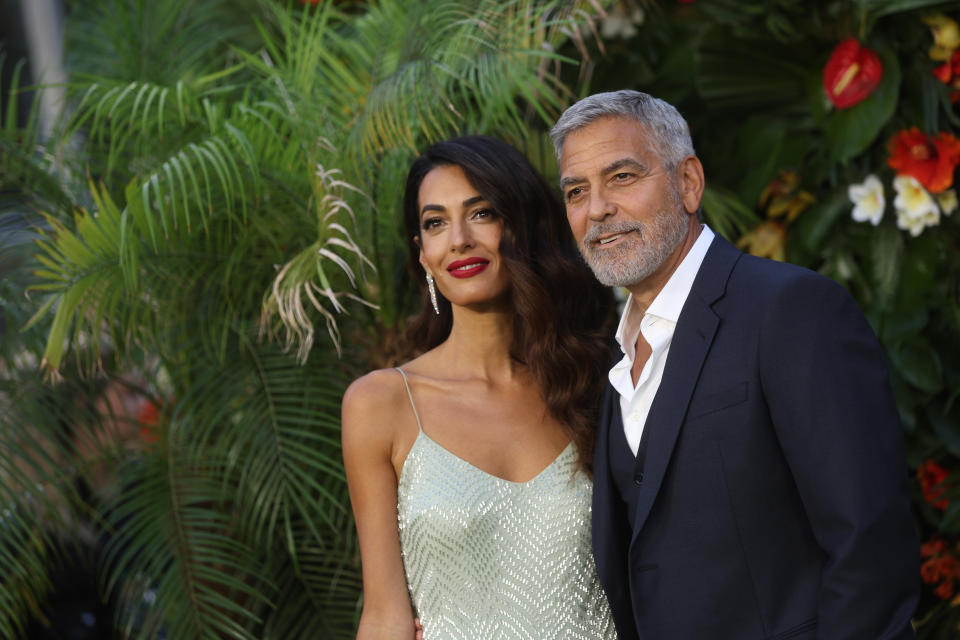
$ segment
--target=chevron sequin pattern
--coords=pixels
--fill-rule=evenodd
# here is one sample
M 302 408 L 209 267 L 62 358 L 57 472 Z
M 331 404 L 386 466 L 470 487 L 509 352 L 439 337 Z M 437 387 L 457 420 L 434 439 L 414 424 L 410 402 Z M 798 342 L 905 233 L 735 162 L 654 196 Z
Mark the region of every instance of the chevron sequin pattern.
M 591 481 L 576 468 L 577 451 L 572 443 L 535 478 L 525 483 L 511 482 L 486 473 L 438 445 L 421 431 L 406 459 L 398 487 L 398 521 L 403 560 L 412 601 L 423 625 L 424 640 L 608 640 L 617 638 L 606 597 L 598 581 L 591 549 Z

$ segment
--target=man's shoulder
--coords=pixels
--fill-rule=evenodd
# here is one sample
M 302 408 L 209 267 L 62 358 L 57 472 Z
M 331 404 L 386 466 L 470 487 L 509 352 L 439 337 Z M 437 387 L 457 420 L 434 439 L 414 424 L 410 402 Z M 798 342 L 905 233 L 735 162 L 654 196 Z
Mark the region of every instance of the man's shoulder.
M 743 254 L 732 269 L 728 287 L 734 289 L 741 289 L 757 294 L 764 292 L 774 294 L 781 293 L 784 289 L 821 290 L 845 290 L 840 284 L 829 278 L 808 268 L 785 262 L 780 262 L 747 254 Z

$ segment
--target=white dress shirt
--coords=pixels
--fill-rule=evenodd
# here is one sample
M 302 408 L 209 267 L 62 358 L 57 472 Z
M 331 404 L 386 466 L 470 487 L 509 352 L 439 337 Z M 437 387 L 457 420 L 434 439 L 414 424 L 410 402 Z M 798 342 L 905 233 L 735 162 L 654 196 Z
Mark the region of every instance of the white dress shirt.
M 715 235 L 709 227 L 703 225 L 700 235 L 663 288 L 651 303 L 644 314 L 633 303 L 632 295 L 628 298 L 615 336 L 625 357 L 609 370 L 609 381 L 619 395 L 625 435 L 633 454 L 637 453 L 647 416 L 661 381 L 677 321 L 705 255 Z M 639 376 L 635 387 L 632 380 L 631 370 L 636 357 L 636 341 L 641 332 L 652 351 Z

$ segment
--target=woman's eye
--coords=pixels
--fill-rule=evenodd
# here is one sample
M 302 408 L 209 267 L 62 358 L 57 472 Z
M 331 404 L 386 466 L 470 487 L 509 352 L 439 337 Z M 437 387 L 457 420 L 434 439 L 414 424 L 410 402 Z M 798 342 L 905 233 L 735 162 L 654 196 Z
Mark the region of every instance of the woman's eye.
M 473 215 L 474 218 L 487 219 L 496 218 L 497 214 L 495 210 L 491 209 L 481 209 L 474 212 Z
M 439 218 L 427 218 L 422 221 L 422 230 L 428 230 L 432 229 L 442 224 L 442 220 Z

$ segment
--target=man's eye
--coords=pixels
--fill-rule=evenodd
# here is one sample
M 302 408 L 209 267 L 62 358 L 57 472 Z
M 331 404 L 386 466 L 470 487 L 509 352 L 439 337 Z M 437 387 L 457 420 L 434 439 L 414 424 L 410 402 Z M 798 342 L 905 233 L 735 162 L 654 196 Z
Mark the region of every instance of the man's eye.
M 571 189 L 566 192 L 566 199 L 569 201 L 575 200 L 578 197 L 583 193 L 583 189 L 580 187 L 576 187 Z
M 623 181 L 628 179 L 630 178 L 632 174 L 624 172 L 622 172 L 614 175 L 614 179 L 619 181 Z

